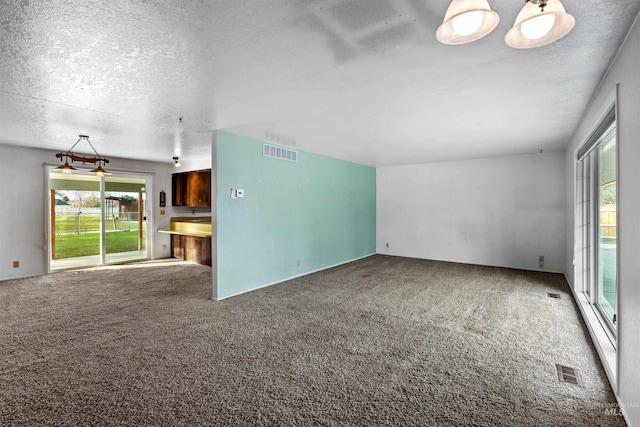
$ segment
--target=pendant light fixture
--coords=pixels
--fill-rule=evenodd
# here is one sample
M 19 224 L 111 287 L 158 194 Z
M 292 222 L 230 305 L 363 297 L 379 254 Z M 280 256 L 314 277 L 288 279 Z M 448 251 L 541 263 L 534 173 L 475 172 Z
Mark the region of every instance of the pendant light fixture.
M 567 35 L 573 28 L 575 24 L 575 20 L 573 16 L 567 13 L 560 0 L 528 0 L 516 18 L 514 25 L 507 33 L 505 37 L 505 41 L 508 46 L 519 49 L 539 47 L 556 41 Z
M 57 167 L 58 168 L 55 169 L 64 174 L 70 174 L 74 171 L 77 171 L 77 169 L 70 165 L 69 166 L 68 159 L 65 159 L 65 164 Z M 60 154 L 62 153 L 57 153 Z
M 64 165 L 59 166 L 55 169 L 65 174 L 70 174 L 74 171 L 78 170 L 68 163 L 70 159 L 71 162 L 91 163 L 98 166 L 90 171 L 97 176 L 111 175 L 102 166 L 110 162 L 109 160 L 100 156 L 95 149 L 89 140 L 89 137 L 85 135 L 79 135 L 79 138 L 73 146 L 66 152 L 56 153 L 56 158 L 65 159 Z M 88 157 L 75 154 L 72 151 L 79 142 L 83 140 L 87 142 L 96 155 L 95 157 Z
M 560 0 L 525 0 L 525 4 L 515 21 L 514 25 L 506 34 L 505 41 L 508 46 L 515 48 L 532 48 L 546 45 L 560 39 L 569 33 L 575 25 L 575 18 L 566 12 Z M 443 22 L 437 30 L 436 37 L 441 43 L 454 45 L 472 42 L 485 36 L 495 29 L 499 21 L 499 17 L 497 13 L 491 10 L 487 0 L 452 0 L 445 15 Z
M 445 44 L 455 45 L 467 43 L 477 40 L 485 36 L 495 29 L 499 21 L 499 17 L 497 13 L 491 10 L 487 0 L 452 0 L 452 1 L 446 12 L 443 22 L 439 27 L 436 33 L 436 38 L 441 42 Z
M 105 170 L 101 165 L 100 160 L 98 163 L 98 166 L 92 170 L 90 171 L 93 173 L 97 176 L 111 175 L 110 174 L 110 173 Z

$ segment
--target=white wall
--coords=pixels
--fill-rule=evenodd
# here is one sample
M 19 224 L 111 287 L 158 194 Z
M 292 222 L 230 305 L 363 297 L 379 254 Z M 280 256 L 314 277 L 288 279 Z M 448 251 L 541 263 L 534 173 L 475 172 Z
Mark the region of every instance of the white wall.
M 576 289 L 581 289 L 583 284 L 575 282 L 577 275 L 572 264 L 574 253 L 574 218 L 575 158 L 577 149 L 588 137 L 601 118 L 602 111 L 607 107 L 611 95 L 618 83 L 618 151 L 619 161 L 618 202 L 619 286 L 618 290 L 617 387 L 616 393 L 631 426 L 640 426 L 640 217 L 640 98 L 640 25 L 637 20 L 628 38 L 601 85 L 567 149 L 567 220 L 567 278 Z
M 55 152 L 38 149 L 21 148 L 0 144 L 0 200 L 3 204 L 0 208 L 0 280 L 37 275 L 46 273 L 47 259 L 46 206 L 47 195 L 44 163 L 58 164 L 59 160 L 55 158 Z M 169 163 L 157 163 L 120 159 L 110 157 L 109 169 L 125 170 L 131 172 L 149 172 L 154 175 L 154 185 L 147 190 L 152 212 L 153 241 L 151 253 L 152 258 L 161 258 L 170 256 L 170 235 L 154 232 L 159 228 L 168 228 L 171 215 L 176 215 L 174 208 L 170 206 L 171 182 L 171 174 L 175 168 Z M 161 189 L 167 192 L 167 205 L 164 215 L 160 215 L 158 204 L 158 194 Z M 13 260 L 19 260 L 20 268 L 13 268 Z
M 564 233 L 565 203 L 564 174 L 564 153 L 545 153 L 530 155 L 377 168 L 377 253 L 476 264 L 558 272 L 565 269 L 565 246 Z M 539 255 L 544 256 L 544 267 L 539 269 Z

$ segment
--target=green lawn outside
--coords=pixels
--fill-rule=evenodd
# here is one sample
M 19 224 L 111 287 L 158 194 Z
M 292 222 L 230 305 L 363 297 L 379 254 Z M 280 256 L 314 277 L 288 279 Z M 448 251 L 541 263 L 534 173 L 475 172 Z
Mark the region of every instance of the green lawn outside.
M 91 232 L 93 233 L 72 234 L 56 235 L 56 259 L 96 255 L 100 253 L 100 232 Z M 106 233 L 106 253 L 110 254 L 122 252 L 134 251 L 138 251 L 138 232 L 137 229 L 133 231 L 128 231 L 110 232 Z M 143 229 L 143 246 L 146 241 L 146 234 Z

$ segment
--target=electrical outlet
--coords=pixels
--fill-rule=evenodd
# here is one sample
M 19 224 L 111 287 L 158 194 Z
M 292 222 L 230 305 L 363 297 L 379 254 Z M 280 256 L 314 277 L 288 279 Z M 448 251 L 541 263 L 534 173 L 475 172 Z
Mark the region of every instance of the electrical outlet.
M 544 268 L 544 256 L 539 256 L 539 268 Z
M 19 261 L 13 261 L 13 268 L 19 268 Z
M 387 241 L 386 246 L 388 248 L 389 248 L 389 244 Z

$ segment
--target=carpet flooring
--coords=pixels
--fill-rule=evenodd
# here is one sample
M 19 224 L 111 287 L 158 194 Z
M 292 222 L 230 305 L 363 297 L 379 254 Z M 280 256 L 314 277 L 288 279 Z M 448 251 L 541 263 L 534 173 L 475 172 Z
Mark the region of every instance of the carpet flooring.
M 211 300 L 211 267 L 181 261 L 153 262 L 61 273 L 0 282 L 0 425 L 85 425 L 190 426 L 194 425 L 453 426 L 625 426 L 623 418 L 607 412 L 616 402 L 565 281 L 561 275 L 377 255 L 219 302 Z M 558 381 L 556 363 L 581 369 L 583 387 Z M 560 299 L 548 298 L 548 292 L 560 294 Z

